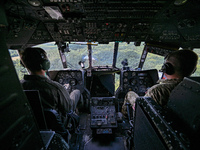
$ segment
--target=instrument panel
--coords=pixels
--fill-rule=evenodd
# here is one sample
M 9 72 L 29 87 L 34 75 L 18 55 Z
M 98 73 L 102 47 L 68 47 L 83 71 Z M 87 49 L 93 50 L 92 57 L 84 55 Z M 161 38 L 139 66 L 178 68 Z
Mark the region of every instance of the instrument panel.
M 71 90 L 78 89 L 81 91 L 81 94 L 84 90 L 84 80 L 83 75 L 84 75 L 82 71 L 80 70 L 65 70 L 57 72 L 57 74 L 55 78 L 55 82 L 56 81 L 63 85 L 65 84 L 69 84 L 71 86 Z
M 114 105 L 115 98 L 113 97 L 93 97 L 91 101 L 91 109 L 90 107 L 91 115 L 91 122 L 90 126 L 92 129 L 96 129 L 96 133 L 99 134 L 112 134 L 112 130 L 113 128 L 117 128 L 117 119 L 116 115 L 115 104 Z
M 132 91 L 136 92 L 139 96 L 143 96 L 148 89 L 149 88 L 155 84 L 158 79 L 158 74 L 156 69 L 152 69 L 154 70 L 138 71 L 133 71 L 127 70 L 129 71 L 122 71 L 121 74 L 121 82 L 120 80 L 121 87 L 123 92 L 127 93 L 128 91 Z
M 195 48 L 200 47 L 199 41 L 200 39 L 200 20 L 197 14 L 200 12 L 200 0 L 195 0 L 190 1 L 184 0 L 176 0 L 172 1 L 166 0 L 154 1 L 146 0 L 85 0 L 37 0 L 37 5 L 35 0 L 13 0 L 3 3 L 2 9 L 4 7 L 7 20 L 2 25 L 2 27 L 8 28 L 8 33 L 6 36 L 8 48 L 23 48 L 28 45 L 30 46 L 53 41 L 82 42 L 93 42 L 98 41 L 99 43 L 106 44 L 113 41 L 134 42 L 138 45 L 143 41 L 150 43 L 157 41 L 169 45 L 181 47 L 188 47 Z

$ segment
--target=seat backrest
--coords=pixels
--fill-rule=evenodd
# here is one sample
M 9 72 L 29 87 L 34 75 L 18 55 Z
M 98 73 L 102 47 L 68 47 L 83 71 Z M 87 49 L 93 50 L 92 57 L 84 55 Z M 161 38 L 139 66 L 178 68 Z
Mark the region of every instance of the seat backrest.
M 45 108 L 44 111 L 44 113 L 48 129 L 52 129 L 53 131 L 66 132 L 66 130 L 63 123 L 61 118 L 60 115 L 56 110 L 52 109 Z
M 168 120 L 168 111 L 164 109 L 153 100 L 152 98 L 148 97 L 140 97 L 136 99 L 136 104 L 135 108 L 133 136 L 134 149 L 138 150 L 142 150 L 146 149 L 151 150 L 160 149 L 158 150 L 174 149 L 178 150 L 179 149 L 189 149 L 189 147 L 186 142 L 182 141 L 181 137 L 179 137 L 179 132 L 173 129 L 171 125 L 171 120 Z
M 57 132 L 61 133 L 65 133 L 66 131 L 66 130 L 63 123 L 60 115 L 56 110 L 48 108 L 43 108 L 41 100 L 39 91 L 35 90 L 24 90 L 24 91 L 26 94 L 33 111 L 35 117 L 40 129 L 50 129 Z
M 25 93 L 30 104 L 32 109 L 38 125 L 39 127 L 39 129 L 43 129 L 45 130 L 47 129 L 47 125 L 46 122 L 43 108 L 40 96 L 39 91 L 35 90 L 24 90 Z
M 178 129 L 188 137 L 192 147 L 193 148 L 200 143 L 200 94 L 200 83 L 194 80 L 188 78 L 184 78 L 184 80 L 177 86 L 175 88 L 172 92 L 169 98 L 169 100 L 167 106 L 171 113 L 173 113 L 172 117 L 173 117 L 175 121 L 178 120 L 177 122 L 177 126 L 174 126 Z
M 63 123 L 59 114 L 56 110 L 43 108 L 41 100 L 39 91 L 35 90 L 24 90 L 25 93 L 33 111 L 35 117 L 40 130 L 41 130 L 42 133 L 49 133 L 44 131 L 48 131 L 50 129 L 55 132 L 58 133 L 57 136 L 61 135 L 67 143 L 66 143 L 63 141 L 62 141 L 61 137 L 57 138 L 53 140 L 46 138 L 49 136 L 47 136 L 48 134 L 43 135 L 43 142 L 51 145 L 49 147 L 55 148 L 55 145 L 51 143 L 55 143 L 55 140 L 57 143 L 61 143 L 63 146 L 67 145 L 68 147 L 69 139 L 69 133 L 67 129 L 65 128 Z M 68 148 L 69 147 L 65 148 L 68 149 Z M 63 149 L 65 149 L 64 147 Z M 45 139 L 47 140 L 44 140 Z

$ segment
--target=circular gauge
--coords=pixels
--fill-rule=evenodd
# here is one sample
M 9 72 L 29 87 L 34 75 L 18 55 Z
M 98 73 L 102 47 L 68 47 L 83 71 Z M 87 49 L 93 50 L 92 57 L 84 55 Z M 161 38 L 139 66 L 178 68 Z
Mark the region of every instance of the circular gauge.
M 139 82 L 141 85 L 145 83 L 143 82 L 145 81 L 141 80 Z
M 71 72 L 71 76 L 74 77 L 75 77 L 75 72 Z
M 133 85 L 133 86 L 137 84 L 137 80 L 133 79 L 132 78 L 131 85 Z
M 124 78 L 124 82 L 128 82 L 128 79 L 126 78 Z
M 77 77 L 80 79 L 82 76 L 81 72 L 77 72 Z
M 58 82 L 62 84 L 63 83 L 63 79 L 60 78 Z
M 70 76 L 68 72 L 66 72 L 65 77 L 67 78 L 71 77 Z
M 126 78 L 128 76 L 128 72 L 125 72 L 124 75 Z
M 132 72 L 132 75 L 133 77 L 136 76 L 136 72 Z
M 76 81 L 75 80 L 71 80 L 70 83 L 73 87 L 74 86 L 76 85 Z

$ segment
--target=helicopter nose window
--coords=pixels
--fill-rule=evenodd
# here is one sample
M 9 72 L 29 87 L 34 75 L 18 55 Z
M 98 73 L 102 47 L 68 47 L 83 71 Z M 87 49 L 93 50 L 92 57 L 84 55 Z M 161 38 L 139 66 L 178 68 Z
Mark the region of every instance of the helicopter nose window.
M 20 80 L 23 78 L 24 74 L 28 74 L 28 72 L 20 63 L 20 59 L 19 54 L 17 50 L 9 50 L 10 55 L 12 60 L 15 67 L 15 69 L 19 79 Z
M 110 42 L 109 44 L 100 44 L 97 46 L 92 46 L 92 54 L 93 58 L 92 63 L 93 66 L 112 66 L 113 60 L 113 55 L 114 49 L 113 51 L 114 46 L 114 42 Z
M 69 48 L 68 52 L 65 52 L 66 59 L 67 63 L 67 68 L 76 69 L 81 69 L 80 63 L 79 62 L 83 60 L 83 56 L 87 56 L 87 45 L 71 44 L 69 44 Z M 60 56 L 57 45 L 55 45 L 55 42 L 49 42 L 51 43 L 46 43 L 41 45 L 37 45 L 37 47 L 40 47 L 44 49 L 47 53 L 49 59 L 51 63 L 51 66 L 49 70 L 60 70 L 64 69 L 63 65 L 62 64 Z M 84 62 L 86 69 L 87 67 L 87 62 Z
M 139 46 L 135 46 L 133 41 L 128 44 L 124 42 L 120 43 L 119 43 L 119 47 L 117 59 L 117 63 L 116 65 L 118 68 L 122 68 L 123 66 L 124 65 L 120 62 L 124 62 L 122 61 L 127 60 L 128 64 L 127 63 L 127 67 L 134 69 L 138 67 L 139 63 L 143 48 L 144 48 L 144 43 L 140 43 L 142 44 Z

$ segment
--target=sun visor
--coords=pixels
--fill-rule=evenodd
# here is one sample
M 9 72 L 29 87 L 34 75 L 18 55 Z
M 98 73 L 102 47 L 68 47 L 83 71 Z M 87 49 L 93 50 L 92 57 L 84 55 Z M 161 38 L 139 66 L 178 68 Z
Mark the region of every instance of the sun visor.
M 61 13 L 59 8 L 55 6 L 51 7 L 53 6 L 49 7 L 51 6 L 47 6 L 43 7 L 47 13 L 51 16 L 52 19 L 57 19 L 55 20 L 63 19 L 63 17 Z

